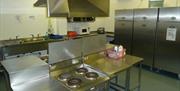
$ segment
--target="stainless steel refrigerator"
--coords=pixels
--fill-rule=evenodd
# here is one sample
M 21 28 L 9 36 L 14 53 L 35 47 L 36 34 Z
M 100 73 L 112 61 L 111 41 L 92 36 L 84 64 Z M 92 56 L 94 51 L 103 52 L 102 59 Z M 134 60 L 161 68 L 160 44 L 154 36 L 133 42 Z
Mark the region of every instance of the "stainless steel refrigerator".
M 157 32 L 157 41 L 156 48 L 155 63 L 155 67 L 172 72 L 180 74 L 180 8 L 160 8 L 159 13 L 159 18 Z
M 150 8 L 148 9 L 135 9 L 134 12 L 134 24 L 133 41 L 132 54 L 136 56 L 138 56 L 144 58 L 143 64 L 147 65 L 151 67 L 153 67 L 154 61 L 153 62 L 154 58 L 154 52 L 155 40 L 155 36 L 157 25 L 157 21 L 158 9 L 156 8 Z
M 127 54 L 131 54 L 132 42 L 133 25 L 133 10 L 128 10 L 129 9 L 125 10 L 116 10 L 115 13 L 115 42 L 114 40 L 115 44 L 122 45 L 127 49 L 127 51 L 126 49 Z

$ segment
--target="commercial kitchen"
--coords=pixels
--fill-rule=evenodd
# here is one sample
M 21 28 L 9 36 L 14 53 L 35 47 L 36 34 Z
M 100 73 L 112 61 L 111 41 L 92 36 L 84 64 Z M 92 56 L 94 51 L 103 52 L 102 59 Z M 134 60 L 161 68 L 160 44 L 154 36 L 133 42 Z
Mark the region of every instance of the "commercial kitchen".
M 180 10 L 180 0 L 0 0 L 0 91 L 180 91 Z

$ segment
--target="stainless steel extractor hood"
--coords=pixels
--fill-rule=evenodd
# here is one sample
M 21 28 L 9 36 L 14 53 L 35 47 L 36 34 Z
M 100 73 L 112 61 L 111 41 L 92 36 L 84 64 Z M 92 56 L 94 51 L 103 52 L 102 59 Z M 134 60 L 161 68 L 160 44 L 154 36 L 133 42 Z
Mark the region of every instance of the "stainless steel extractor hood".
M 37 7 L 46 6 L 48 9 L 48 16 L 51 17 L 63 17 L 61 16 L 66 17 L 105 17 L 109 16 L 109 4 L 110 4 L 109 0 L 39 0 L 33 5 Z
M 35 5 L 33 6 L 38 7 L 46 7 L 47 5 L 47 0 L 39 0 L 33 4 Z

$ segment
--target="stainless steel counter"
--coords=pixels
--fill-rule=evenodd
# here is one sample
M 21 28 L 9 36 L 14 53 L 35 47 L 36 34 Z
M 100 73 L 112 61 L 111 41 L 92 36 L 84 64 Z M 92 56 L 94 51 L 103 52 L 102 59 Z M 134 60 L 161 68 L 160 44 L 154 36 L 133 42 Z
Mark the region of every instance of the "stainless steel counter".
M 124 91 L 130 91 L 130 71 L 133 66 L 133 65 L 138 64 L 140 64 L 138 76 L 138 80 L 137 84 L 138 83 L 137 87 L 133 87 L 138 89 L 138 91 L 140 91 L 141 83 L 141 62 L 143 59 L 139 57 L 128 55 L 127 55 L 123 58 L 119 60 L 116 60 L 106 57 L 102 51 L 102 53 L 96 54 L 91 55 L 87 56 L 87 60 L 85 60 L 85 63 L 107 74 L 110 78 L 110 79 L 114 79 L 115 77 L 115 83 L 111 82 L 110 81 L 110 85 L 111 89 L 113 87 L 118 87 L 113 89 L 120 91 L 119 90 L 123 89 L 122 88 L 126 90 Z M 124 86 L 120 86 L 118 83 L 118 74 L 122 72 L 122 71 L 126 71 L 125 88 Z M 107 47 L 107 48 L 111 48 L 113 45 L 108 44 Z
M 128 69 L 128 68 L 133 66 L 133 65 L 142 61 L 142 58 L 136 57 L 137 56 L 126 55 L 123 59 L 117 60 L 111 59 L 107 57 L 103 54 L 102 53 L 100 54 L 95 54 L 88 56 L 87 60 L 85 62 L 86 64 L 91 65 L 91 66 L 100 70 L 104 72 L 110 76 L 110 77 L 116 75 L 116 74 L 125 70 Z
M 106 32 L 107 37 L 114 37 L 114 32 Z
M 6 40 L 0 40 L 0 61 L 6 59 L 7 56 L 11 56 L 16 55 L 28 53 L 39 51 L 46 50 L 48 49 L 48 43 L 53 42 L 58 42 L 67 40 L 71 39 L 75 39 L 85 37 L 96 35 L 98 34 L 92 33 L 88 35 L 78 35 L 78 36 L 74 38 L 70 38 L 67 36 L 65 36 L 61 39 L 52 39 L 44 37 L 45 36 L 30 38 L 22 38 L 18 39 Z
M 12 39 L 10 40 L 0 40 L 0 47 L 10 46 L 19 45 L 26 45 L 30 44 L 45 43 L 54 42 L 68 40 L 69 39 L 73 39 L 68 37 L 69 36 L 64 36 L 63 38 L 59 39 L 54 39 L 46 38 L 45 36 L 41 36 L 41 37 L 27 38 Z M 74 39 L 79 38 L 86 37 L 90 36 L 97 35 L 97 33 L 92 33 L 88 35 L 79 35 L 74 38 Z

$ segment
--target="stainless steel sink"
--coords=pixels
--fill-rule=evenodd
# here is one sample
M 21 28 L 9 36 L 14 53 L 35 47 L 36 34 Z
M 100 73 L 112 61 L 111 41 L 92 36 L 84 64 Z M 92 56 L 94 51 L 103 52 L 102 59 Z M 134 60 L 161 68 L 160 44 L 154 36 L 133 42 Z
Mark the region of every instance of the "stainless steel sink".
M 17 45 L 30 44 L 34 44 L 34 43 L 36 44 L 39 43 L 37 44 L 42 43 L 48 42 L 46 43 L 50 42 L 59 41 L 65 40 L 65 38 L 59 39 L 50 39 L 44 36 L 39 36 L 41 37 L 37 37 L 25 38 L 14 39 L 8 40 L 1 40 L 0 43 L 0 47 L 9 46 Z
M 20 44 L 29 43 L 39 42 L 43 42 L 47 40 L 43 37 L 36 37 L 34 38 L 25 38 L 20 40 L 19 42 Z

